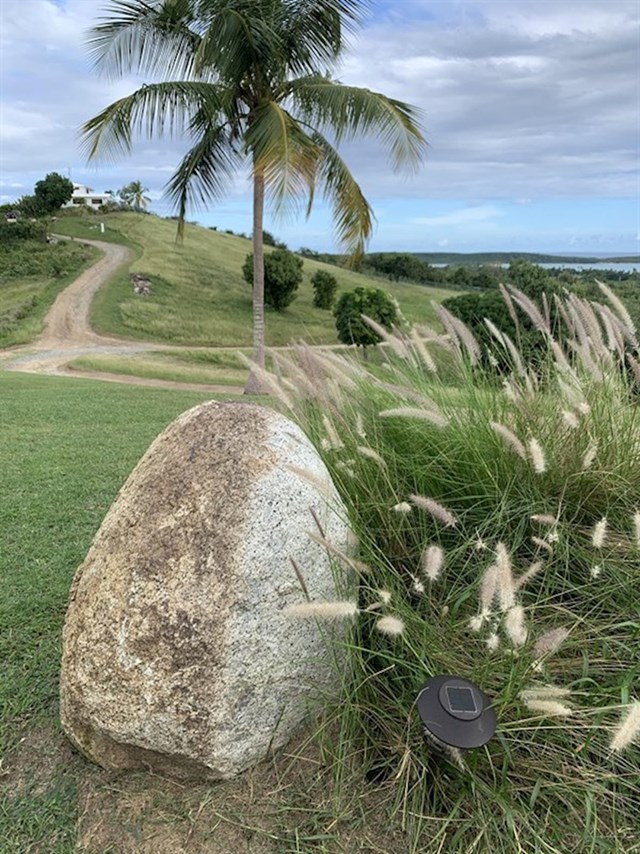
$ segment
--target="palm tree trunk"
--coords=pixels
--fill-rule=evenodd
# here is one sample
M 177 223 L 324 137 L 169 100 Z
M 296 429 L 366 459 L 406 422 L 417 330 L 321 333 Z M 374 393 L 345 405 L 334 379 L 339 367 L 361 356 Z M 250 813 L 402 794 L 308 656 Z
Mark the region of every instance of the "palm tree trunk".
M 253 181 L 253 292 L 253 344 L 252 361 L 260 368 L 265 369 L 265 350 L 264 335 L 265 331 L 264 316 L 264 271 L 263 238 L 264 194 L 265 187 L 264 173 L 254 170 Z M 251 370 L 244 390 L 244 394 L 267 394 L 267 388 L 256 372 Z

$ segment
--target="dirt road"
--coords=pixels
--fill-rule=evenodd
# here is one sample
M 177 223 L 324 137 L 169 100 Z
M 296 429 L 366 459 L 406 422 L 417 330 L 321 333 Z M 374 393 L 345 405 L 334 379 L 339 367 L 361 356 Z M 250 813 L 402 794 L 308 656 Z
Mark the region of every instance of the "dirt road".
M 75 281 L 59 294 L 45 318 L 45 330 L 32 344 L 0 351 L 2 368 L 6 370 L 53 375 L 67 375 L 155 387 L 191 389 L 214 393 L 241 393 L 242 389 L 237 387 L 171 382 L 95 372 L 71 371 L 66 367 L 70 361 L 82 355 L 126 355 L 161 348 L 167 349 L 167 345 L 133 342 L 100 335 L 90 328 L 89 317 L 91 302 L 100 287 L 123 265 L 129 262 L 131 255 L 130 250 L 121 245 L 91 240 L 81 241 L 97 248 L 104 253 L 102 258 L 78 277 Z

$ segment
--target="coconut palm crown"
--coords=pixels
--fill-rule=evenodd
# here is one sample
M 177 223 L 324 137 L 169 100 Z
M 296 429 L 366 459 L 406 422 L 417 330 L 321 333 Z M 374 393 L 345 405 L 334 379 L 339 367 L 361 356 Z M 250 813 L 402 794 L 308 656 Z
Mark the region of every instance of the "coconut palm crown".
M 357 27 L 369 2 L 360 0 L 113 0 L 102 22 L 90 31 L 89 48 L 98 71 L 113 78 L 133 73 L 155 80 L 113 103 L 83 125 L 82 134 L 89 158 L 130 152 L 135 135 L 187 137 L 190 147 L 166 187 L 169 198 L 177 207 L 180 237 L 189 205 L 204 205 L 223 197 L 237 171 L 248 162 L 253 182 L 254 289 L 253 294 L 253 363 L 264 367 L 263 211 L 266 196 L 278 213 L 304 204 L 308 216 L 317 189 L 331 203 L 338 240 L 346 252 L 355 258 L 362 254 L 372 229 L 372 209 L 336 148 L 343 139 L 373 133 L 388 147 L 394 167 L 418 165 L 426 144 L 418 125 L 418 111 L 411 106 L 367 89 L 341 84 L 330 77 L 346 47 L 345 35 Z M 246 391 L 258 391 L 259 379 L 252 373 Z

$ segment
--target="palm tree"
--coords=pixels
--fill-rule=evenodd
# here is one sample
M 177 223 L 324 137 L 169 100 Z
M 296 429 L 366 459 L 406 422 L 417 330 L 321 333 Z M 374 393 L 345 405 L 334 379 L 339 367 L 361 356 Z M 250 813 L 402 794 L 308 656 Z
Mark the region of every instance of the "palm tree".
M 132 203 L 135 210 L 139 212 L 146 208 L 152 199 L 144 195 L 149 191 L 147 187 L 144 187 L 140 181 L 134 181 L 128 185 L 128 189 L 131 195 Z
M 372 209 L 335 147 L 345 138 L 374 132 L 389 149 L 394 165 L 418 165 L 425 146 L 414 107 L 369 90 L 341 84 L 329 76 L 345 49 L 345 35 L 358 25 L 368 0 L 112 0 L 108 18 L 91 30 L 89 44 L 97 70 L 114 77 L 136 73 L 158 79 L 109 106 L 82 126 L 84 141 L 89 159 L 102 154 L 130 152 L 135 134 L 187 136 L 191 146 L 165 188 L 179 215 L 178 236 L 182 237 L 187 206 L 222 198 L 238 168 L 248 162 L 253 183 L 253 363 L 264 367 L 264 323 L 263 214 L 266 195 L 278 212 L 304 204 L 309 215 L 317 186 L 332 204 L 337 236 L 346 252 L 356 258 L 361 255 L 372 230 Z M 245 393 L 261 391 L 259 374 L 251 372 Z

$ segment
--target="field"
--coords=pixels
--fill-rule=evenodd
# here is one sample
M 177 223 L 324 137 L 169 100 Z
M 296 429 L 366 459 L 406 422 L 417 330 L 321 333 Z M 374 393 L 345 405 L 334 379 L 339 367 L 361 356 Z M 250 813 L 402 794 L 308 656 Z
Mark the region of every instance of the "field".
M 22 344 L 31 340 L 42 330 L 44 316 L 58 294 L 85 269 L 100 257 L 99 251 L 86 245 L 70 245 L 65 241 L 53 246 L 30 240 L 23 243 L 0 246 L 0 347 Z
M 134 296 L 126 270 L 108 287 L 102 290 L 94 302 L 92 323 L 99 331 L 123 337 L 194 346 L 249 346 L 251 342 L 251 291 L 241 274 L 241 267 L 252 246 L 249 240 L 187 224 L 183 245 L 176 245 L 176 222 L 142 214 L 118 213 L 99 218 L 106 223 L 105 235 L 100 234 L 96 217 L 60 217 L 54 227 L 61 233 L 121 242 L 133 247 L 137 256 L 130 271 L 145 273 L 153 283 L 152 297 Z M 359 286 L 383 288 L 397 298 L 403 312 L 410 321 L 432 323 L 436 320 L 431 303 L 452 296 L 452 291 L 427 288 L 416 285 L 382 283 L 353 272 L 305 259 L 303 280 L 297 297 L 284 313 L 267 311 L 266 334 L 268 346 L 287 345 L 300 338 L 310 343 L 335 344 L 337 340 L 333 315 L 329 312 L 313 308 L 310 278 L 317 269 L 325 269 L 337 276 L 340 292 Z

